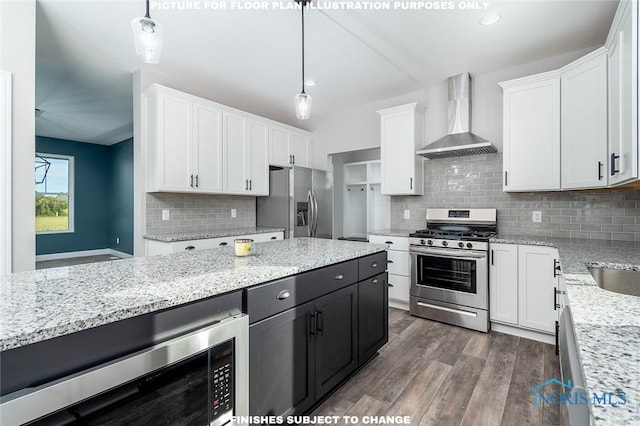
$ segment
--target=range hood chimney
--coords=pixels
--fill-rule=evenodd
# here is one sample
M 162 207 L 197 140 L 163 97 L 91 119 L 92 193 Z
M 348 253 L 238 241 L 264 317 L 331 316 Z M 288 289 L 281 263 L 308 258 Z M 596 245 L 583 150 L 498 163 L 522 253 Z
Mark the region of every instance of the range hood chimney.
M 471 112 L 471 102 L 470 91 L 471 79 L 468 73 L 448 77 L 448 135 L 418 150 L 416 154 L 430 159 L 490 153 L 497 153 L 497 148 L 490 142 L 470 132 Z

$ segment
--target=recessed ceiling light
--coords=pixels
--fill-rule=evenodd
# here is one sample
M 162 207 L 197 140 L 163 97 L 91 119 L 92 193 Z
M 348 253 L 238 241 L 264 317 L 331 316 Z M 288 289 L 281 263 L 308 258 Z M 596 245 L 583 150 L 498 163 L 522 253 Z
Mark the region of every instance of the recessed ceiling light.
M 483 26 L 487 26 L 492 25 L 498 22 L 501 18 L 502 17 L 498 14 L 494 13 L 492 13 L 485 15 L 479 22 L 479 24 Z
M 313 80 L 310 79 L 305 81 L 305 86 L 306 86 L 310 87 L 315 86 L 316 82 Z

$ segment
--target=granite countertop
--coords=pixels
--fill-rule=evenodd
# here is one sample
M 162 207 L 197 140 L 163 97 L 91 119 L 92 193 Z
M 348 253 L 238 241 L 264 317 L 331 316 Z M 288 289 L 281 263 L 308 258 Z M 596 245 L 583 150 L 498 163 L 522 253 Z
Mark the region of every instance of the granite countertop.
M 254 244 L 254 255 L 246 257 L 234 257 L 234 247 L 224 247 L 165 255 L 124 259 L 114 261 L 32 271 L 0 276 L 0 350 L 6 350 L 159 310 L 251 286 L 385 250 L 384 245 L 311 238 L 298 238 Z
M 615 392 L 620 390 L 626 393 L 627 405 L 617 407 L 601 404 L 592 404 L 591 408 L 597 424 L 640 424 L 640 297 L 621 294 L 601 289 L 588 271 L 587 266 L 640 271 L 640 242 L 596 241 L 592 240 L 499 235 L 491 239 L 491 243 L 502 243 L 551 246 L 558 249 L 565 282 L 568 302 L 571 311 L 580 359 L 588 390 L 595 392 Z
M 283 232 L 284 228 L 247 227 L 246 227 L 244 228 L 235 228 L 218 230 L 203 232 L 164 233 L 162 234 L 145 234 L 142 238 L 164 242 L 172 242 L 193 240 L 213 238 L 217 238 L 256 234 L 278 232 Z
M 369 232 L 369 235 L 385 236 L 400 237 L 409 237 L 409 234 L 416 231 L 403 230 L 397 229 L 380 229 L 382 230 L 377 230 L 373 232 Z

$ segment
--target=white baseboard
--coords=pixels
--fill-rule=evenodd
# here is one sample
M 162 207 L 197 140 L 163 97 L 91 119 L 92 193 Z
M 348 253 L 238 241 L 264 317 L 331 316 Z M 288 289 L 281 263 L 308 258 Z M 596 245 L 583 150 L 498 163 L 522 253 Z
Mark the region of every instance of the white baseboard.
M 133 257 L 132 255 L 109 248 L 104 249 L 99 249 L 80 251 L 69 252 L 38 255 L 36 257 L 36 261 L 41 261 L 56 260 L 73 258 L 82 257 L 104 255 L 109 255 L 116 256 L 122 258 L 126 258 Z
M 393 299 L 389 299 L 389 307 L 391 307 L 407 311 L 409 311 L 409 303 L 407 302 L 400 301 Z
M 122 258 L 132 258 L 133 256 L 133 255 L 113 249 L 109 249 L 108 248 L 109 252 L 108 254 Z
M 497 323 L 491 321 L 491 330 L 502 333 L 516 336 L 526 338 L 532 340 L 538 341 L 549 344 L 555 344 L 555 336 L 540 332 L 530 330 Z

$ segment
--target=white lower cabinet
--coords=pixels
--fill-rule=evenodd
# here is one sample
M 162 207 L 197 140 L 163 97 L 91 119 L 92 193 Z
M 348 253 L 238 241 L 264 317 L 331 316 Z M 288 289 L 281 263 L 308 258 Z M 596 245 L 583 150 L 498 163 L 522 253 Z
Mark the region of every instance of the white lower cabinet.
M 560 268 L 558 252 L 556 248 L 545 246 L 519 245 L 511 244 L 492 244 L 490 248 L 490 318 L 492 322 L 508 325 L 524 329 L 547 334 L 554 334 L 557 317 L 557 312 L 555 308 L 556 299 L 555 295 L 560 283 Z
M 203 239 L 168 242 L 152 240 L 147 240 L 147 256 L 175 253 L 184 251 L 210 249 L 218 247 L 232 246 L 235 239 L 251 239 L 255 242 L 265 242 L 275 240 L 282 240 L 284 236 L 282 231 L 276 232 L 223 237 L 215 238 L 207 238 Z
M 518 325 L 518 246 L 511 244 L 491 244 L 489 278 L 490 286 L 489 290 L 490 298 L 490 320 L 514 325 Z
M 369 243 L 385 244 L 387 247 L 387 254 L 388 286 L 389 284 L 388 294 L 390 306 L 403 309 L 408 310 L 409 306 L 410 287 L 411 265 L 409 251 L 409 237 L 396 237 L 376 235 L 369 235 Z

